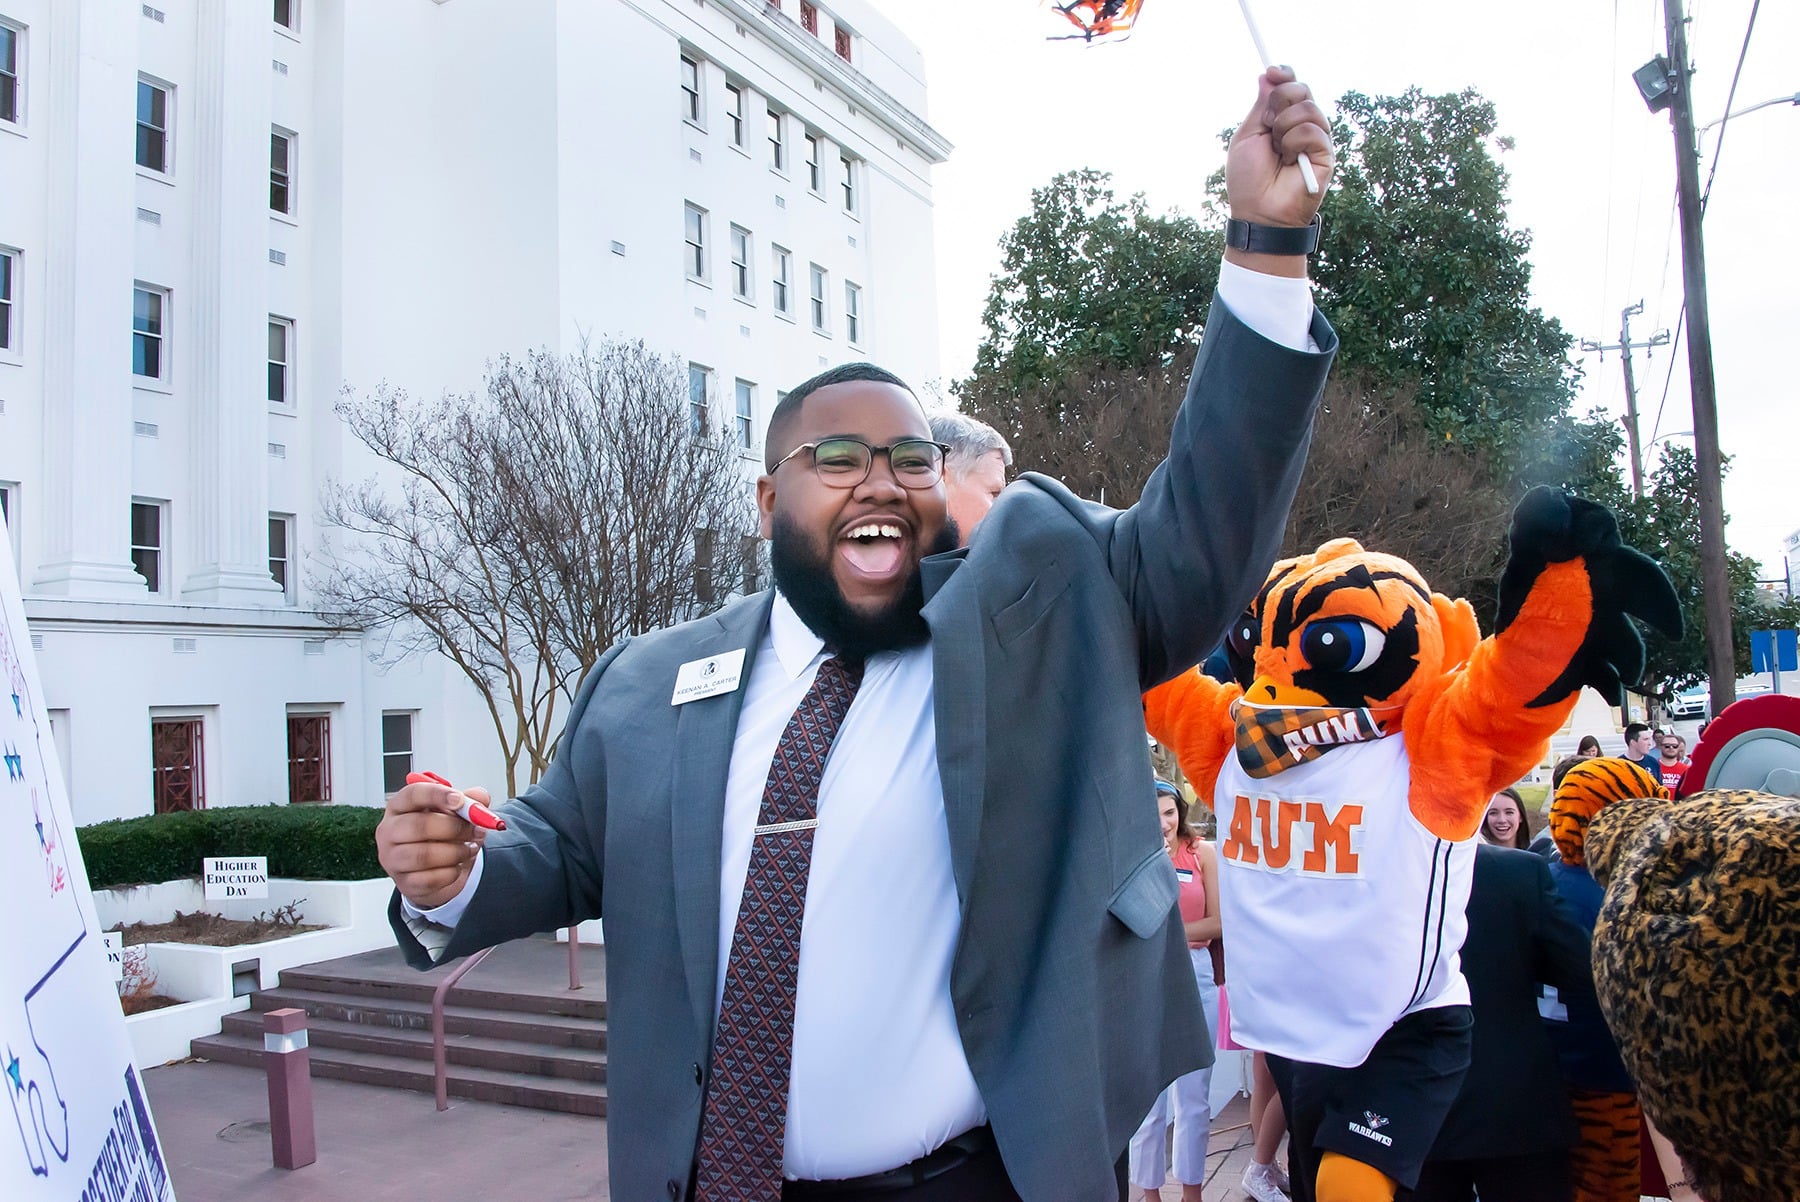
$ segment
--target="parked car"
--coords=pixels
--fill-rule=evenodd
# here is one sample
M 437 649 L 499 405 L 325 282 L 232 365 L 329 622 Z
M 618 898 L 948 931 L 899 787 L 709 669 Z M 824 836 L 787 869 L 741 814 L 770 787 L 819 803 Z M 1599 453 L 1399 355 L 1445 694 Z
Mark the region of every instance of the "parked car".
M 1671 718 L 1678 720 L 1697 720 L 1704 721 L 1709 719 L 1710 695 L 1707 685 L 1701 684 L 1682 691 L 1670 702 L 1669 709 Z

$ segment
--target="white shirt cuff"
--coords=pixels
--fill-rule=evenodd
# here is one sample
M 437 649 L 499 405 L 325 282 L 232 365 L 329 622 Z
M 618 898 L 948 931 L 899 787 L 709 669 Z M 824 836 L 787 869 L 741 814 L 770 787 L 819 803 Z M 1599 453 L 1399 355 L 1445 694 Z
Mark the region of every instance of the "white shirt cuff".
M 1318 348 L 1310 334 L 1313 305 L 1310 281 L 1306 279 L 1272 275 L 1252 270 L 1228 261 L 1222 261 L 1218 285 L 1219 296 L 1241 322 L 1265 338 L 1296 351 L 1316 352 Z
M 461 890 L 447 902 L 429 910 L 421 910 L 402 895 L 401 900 L 402 917 L 410 931 L 434 958 L 441 954 L 479 886 L 483 870 L 485 851 L 477 851 L 470 873 Z

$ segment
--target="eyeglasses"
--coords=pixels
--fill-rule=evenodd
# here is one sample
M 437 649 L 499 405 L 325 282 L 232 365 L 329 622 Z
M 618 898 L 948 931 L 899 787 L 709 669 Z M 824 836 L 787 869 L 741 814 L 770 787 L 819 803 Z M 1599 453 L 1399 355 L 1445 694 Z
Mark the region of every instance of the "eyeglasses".
M 1672 742 L 1665 742 L 1660 745 L 1662 750 L 1672 751 L 1679 750 L 1680 744 Z
M 941 479 L 945 455 L 950 449 L 948 445 L 925 439 L 903 439 L 886 446 L 874 446 L 859 438 L 837 437 L 798 445 L 769 469 L 771 475 L 788 461 L 803 452 L 811 452 L 814 471 L 826 485 L 838 488 L 854 488 L 869 476 L 875 454 L 880 453 L 887 455 L 894 478 L 903 487 L 911 490 L 930 488 Z

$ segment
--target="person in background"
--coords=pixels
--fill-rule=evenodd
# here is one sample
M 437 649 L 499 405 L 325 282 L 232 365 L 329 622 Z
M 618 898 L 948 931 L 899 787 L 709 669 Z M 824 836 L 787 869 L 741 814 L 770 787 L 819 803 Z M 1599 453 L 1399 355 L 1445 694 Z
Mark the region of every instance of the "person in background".
M 1129 1179 L 1144 1199 L 1158 1200 L 1169 1168 L 1182 1187 L 1183 1202 L 1200 1202 L 1207 1173 L 1207 1151 L 1211 1119 L 1210 1095 L 1212 1068 L 1208 1066 L 1178 1077 L 1160 1094 L 1129 1144 Z M 1188 941 L 1190 959 L 1210 1031 L 1218 1029 L 1218 998 L 1209 946 L 1220 935 L 1217 856 L 1213 846 L 1196 835 L 1188 820 L 1188 803 L 1174 784 L 1158 779 L 1154 787 L 1166 848 L 1174 864 L 1179 887 L 1177 904 Z M 1168 1142 L 1171 1125 L 1174 1130 L 1172 1159 Z
M 1655 778 L 1660 774 L 1660 760 L 1655 750 L 1656 732 L 1646 724 L 1633 722 L 1627 725 L 1623 731 L 1626 745 L 1625 757 L 1643 768 Z
M 1596 1000 L 1590 995 L 1546 996 L 1542 1009 L 1545 1031 L 1558 1052 L 1569 1100 L 1581 1133 L 1569 1160 L 1576 1202 L 1638 1202 L 1641 1183 L 1639 1156 L 1641 1116 L 1636 1087 Z M 1586 843 L 1591 821 L 1607 806 L 1631 799 L 1669 797 L 1657 778 L 1630 760 L 1605 757 L 1578 761 L 1556 787 L 1549 825 L 1561 858 L 1548 866 L 1559 896 L 1588 939 L 1592 939 L 1605 893 L 1586 865 Z
M 1496 846 L 1477 848 L 1462 961 L 1475 1018 L 1470 1068 L 1412 1195 L 1414 1202 L 1468 1202 L 1477 1192 L 1482 1202 L 1567 1202 L 1571 1195 L 1569 1150 L 1578 1131 L 1563 1084 L 1557 1053 L 1544 1032 L 1538 1009 L 1538 983 L 1552 985 L 1563 999 L 1594 999 L 1588 936 L 1560 900 L 1545 861 Z
M 1006 485 L 1006 470 L 1013 462 L 1012 450 L 1003 436 L 988 424 L 956 411 L 937 411 L 929 417 L 932 438 L 946 447 L 944 474 L 950 530 L 957 536 L 959 546 L 965 545 Z
M 1515 849 L 1528 849 L 1531 841 L 1522 798 L 1516 789 L 1507 786 L 1493 795 L 1481 827 L 1481 836 L 1488 844 Z
M 1575 755 L 1579 757 L 1596 757 L 1602 754 L 1601 744 L 1597 736 L 1590 734 L 1583 736 L 1578 744 Z
M 1660 754 L 1657 773 L 1664 788 L 1672 794 L 1678 791 L 1686 769 L 1684 741 L 1671 731 L 1659 736 L 1657 743 Z

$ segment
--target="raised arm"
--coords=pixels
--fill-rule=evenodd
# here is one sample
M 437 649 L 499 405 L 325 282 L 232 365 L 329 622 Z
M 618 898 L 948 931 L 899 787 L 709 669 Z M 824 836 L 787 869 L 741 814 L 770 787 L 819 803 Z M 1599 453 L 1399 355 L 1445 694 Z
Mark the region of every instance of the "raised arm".
M 1255 591 L 1275 556 L 1308 447 L 1312 417 L 1336 344 L 1335 334 L 1316 312 L 1292 322 L 1269 318 L 1287 306 L 1304 314 L 1310 307 L 1309 292 L 1283 303 L 1281 290 L 1304 286 L 1306 255 L 1259 253 L 1231 247 L 1184 403 L 1175 420 L 1168 458 L 1152 473 L 1138 502 L 1113 525 L 1107 550 L 1112 571 L 1138 623 L 1143 684 L 1148 689 L 1209 652 Z M 1264 227 L 1305 227 L 1313 220 L 1322 195 L 1309 195 L 1295 163 L 1305 153 L 1328 180 L 1334 156 L 1323 112 L 1292 73 L 1271 67 L 1259 82 L 1258 100 L 1232 140 L 1225 171 L 1232 218 Z M 1263 274 L 1264 279 L 1229 276 L 1238 269 Z

